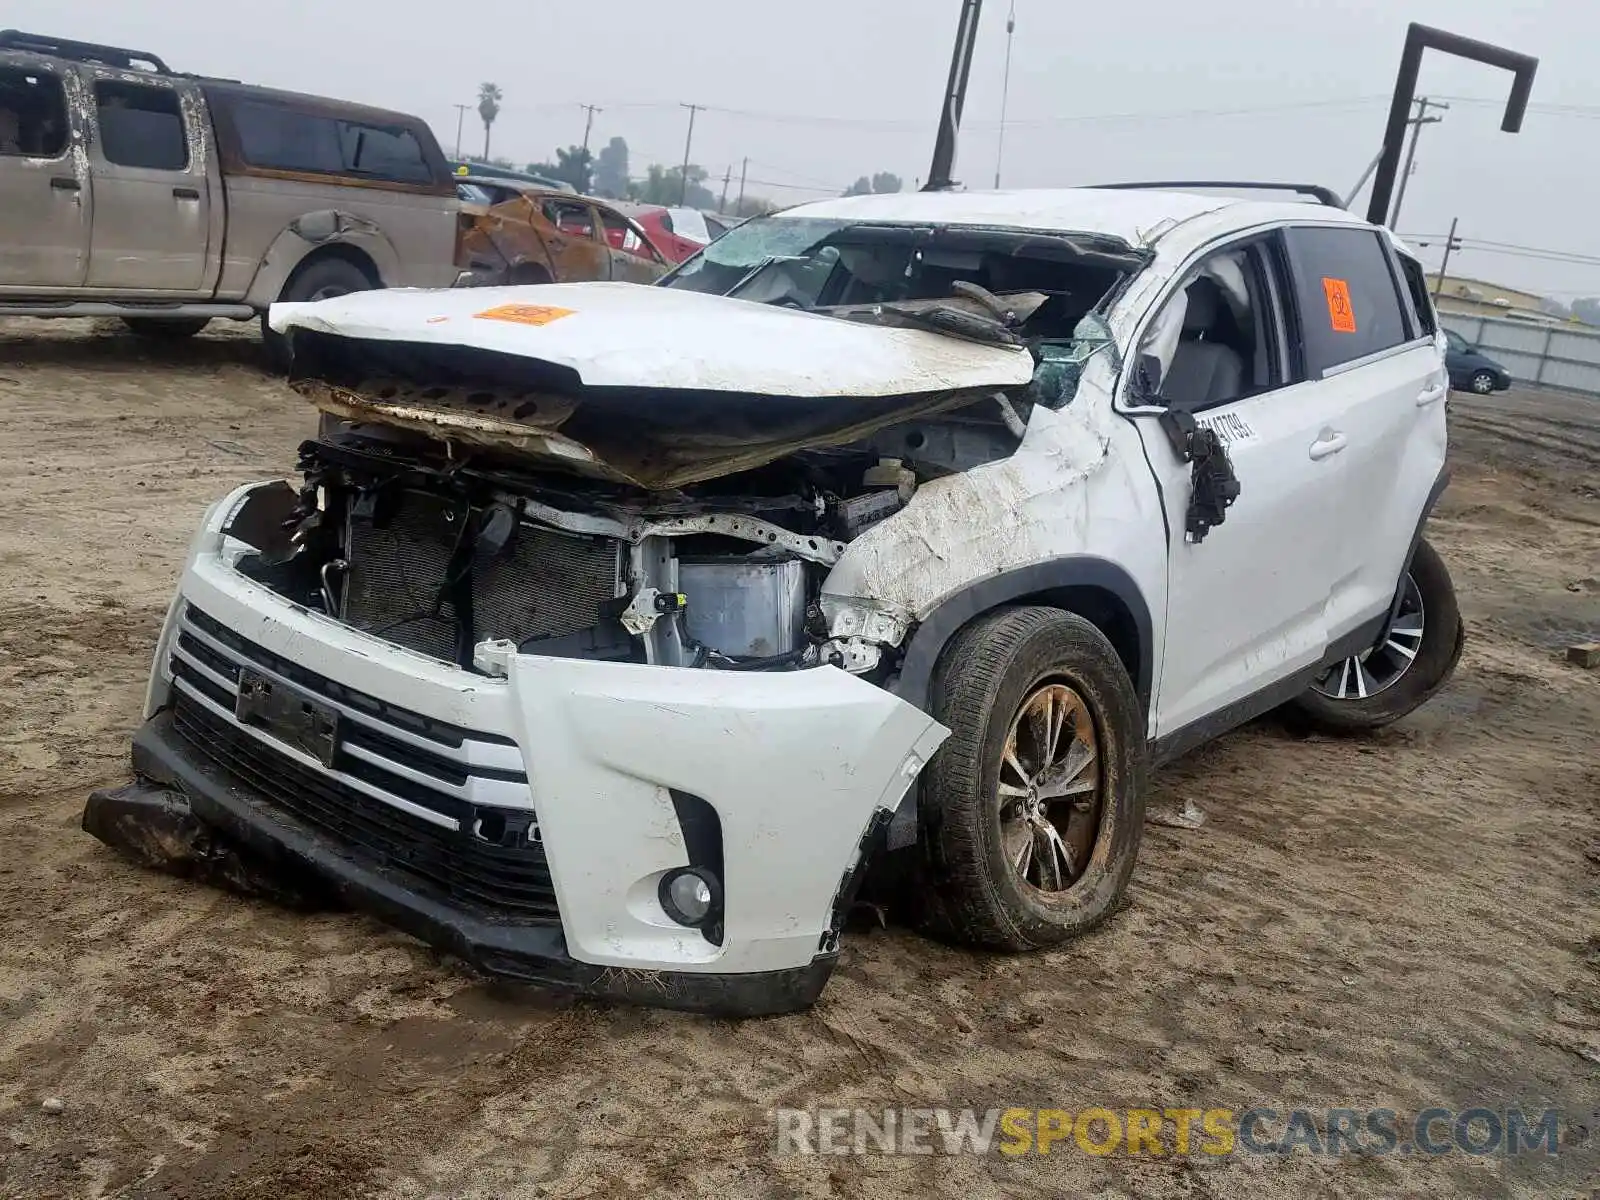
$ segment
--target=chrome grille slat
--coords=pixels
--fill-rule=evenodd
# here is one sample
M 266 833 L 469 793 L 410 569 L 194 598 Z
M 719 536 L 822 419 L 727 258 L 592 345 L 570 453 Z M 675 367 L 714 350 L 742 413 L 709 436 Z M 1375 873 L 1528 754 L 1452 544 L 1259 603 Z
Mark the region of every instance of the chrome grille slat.
M 437 757 L 457 762 L 469 771 L 476 769 L 522 773 L 524 767 L 518 747 L 466 738 L 457 748 L 420 736 L 397 725 L 389 723 L 282 674 L 259 657 L 239 653 L 189 619 L 187 606 L 180 622 L 180 634 L 190 635 L 216 655 L 239 666 L 243 665 L 276 683 L 308 694 L 345 717 L 384 736 Z M 236 683 L 230 683 L 229 688 L 236 691 Z
M 181 676 L 175 676 L 175 683 L 187 698 L 203 707 L 215 717 L 225 721 L 237 730 L 302 767 L 325 775 L 342 786 L 359 792 L 381 802 L 390 804 L 411 815 L 451 830 L 460 830 L 460 821 L 380 789 L 364 781 L 335 770 L 330 770 L 308 755 L 249 725 L 239 722 L 232 713 Z

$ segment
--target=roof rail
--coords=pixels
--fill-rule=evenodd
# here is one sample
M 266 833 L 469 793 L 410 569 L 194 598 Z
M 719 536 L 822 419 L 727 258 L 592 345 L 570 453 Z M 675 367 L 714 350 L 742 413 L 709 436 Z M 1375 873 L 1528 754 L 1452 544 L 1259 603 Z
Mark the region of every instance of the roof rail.
M 1183 180 L 1175 181 L 1126 182 L 1086 185 L 1093 188 L 1113 190 L 1169 189 L 1198 188 L 1256 190 L 1291 192 L 1316 199 L 1321 204 L 1342 209 L 1344 205 L 1341 197 L 1330 188 L 1315 184 L 1249 181 L 1204 181 Z
M 24 51 L 124 69 L 139 69 L 139 64 L 144 64 L 155 73 L 165 75 L 176 75 L 158 56 L 148 52 L 33 34 L 14 29 L 0 31 L 0 50 Z

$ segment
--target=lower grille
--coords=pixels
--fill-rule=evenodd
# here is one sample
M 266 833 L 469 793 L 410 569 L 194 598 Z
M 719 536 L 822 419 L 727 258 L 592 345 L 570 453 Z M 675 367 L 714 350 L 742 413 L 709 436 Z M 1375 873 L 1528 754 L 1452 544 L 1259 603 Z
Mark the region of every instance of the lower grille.
M 174 694 L 174 726 L 194 754 L 222 768 L 275 807 L 326 837 L 359 862 L 403 875 L 419 890 L 495 920 L 543 924 L 559 923 L 559 913 L 545 853 L 537 841 L 537 826 L 532 812 L 462 804 L 456 813 L 462 828 L 453 831 L 389 805 L 295 761 L 179 689 Z
M 450 599 L 452 563 L 459 574 L 465 567 L 477 514 L 465 505 L 423 491 L 406 491 L 382 520 L 353 516 L 348 525 L 345 553 L 350 564 L 342 616 L 356 627 L 437 658 L 455 662 L 459 613 Z M 573 634 L 599 624 L 602 607 L 620 594 L 620 543 L 612 539 L 587 537 L 522 524 L 504 554 L 487 565 L 471 566 L 472 627 L 466 645 L 501 637 L 517 643 Z

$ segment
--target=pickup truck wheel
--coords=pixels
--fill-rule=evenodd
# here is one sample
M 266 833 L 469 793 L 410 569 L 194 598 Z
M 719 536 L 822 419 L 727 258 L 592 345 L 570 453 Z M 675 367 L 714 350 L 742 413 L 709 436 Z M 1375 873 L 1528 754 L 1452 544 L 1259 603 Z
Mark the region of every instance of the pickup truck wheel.
M 929 765 L 922 791 L 923 849 L 922 891 L 932 931 L 969 944 L 1012 952 L 1052 946 L 1092 927 L 1114 909 L 1130 878 L 1142 833 L 1146 760 L 1144 720 L 1137 694 L 1117 653 L 1102 633 L 1080 616 L 1049 608 L 1019 607 L 983 617 L 957 635 L 941 662 L 935 682 L 934 715 L 953 732 Z
M 208 326 L 210 318 L 176 318 L 170 319 L 150 317 L 123 317 L 123 324 L 134 334 L 143 337 L 178 340 L 195 336 Z
M 1333 733 L 1359 732 L 1382 727 L 1409 713 L 1431 698 L 1450 679 L 1464 645 L 1464 629 L 1448 569 L 1429 542 L 1420 540 L 1406 577 L 1402 582 L 1397 612 L 1375 647 L 1335 665 L 1304 694 L 1291 703 L 1291 708 L 1316 728 Z
M 345 259 L 324 257 L 304 265 L 291 276 L 279 298 L 280 302 L 309 302 L 327 299 L 372 288 L 374 284 L 361 269 Z M 267 314 L 263 313 L 261 319 L 263 339 L 270 365 L 279 372 L 286 372 L 290 366 L 292 357 L 287 339 L 270 328 L 267 322 Z

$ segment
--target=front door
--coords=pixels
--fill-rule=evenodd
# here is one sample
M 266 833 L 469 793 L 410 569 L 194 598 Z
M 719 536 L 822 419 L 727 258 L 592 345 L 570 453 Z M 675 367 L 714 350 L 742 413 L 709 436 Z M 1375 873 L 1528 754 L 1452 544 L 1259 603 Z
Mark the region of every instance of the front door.
M 14 55 L 0 56 L 0 293 L 17 295 L 77 287 L 84 282 L 88 264 L 93 198 L 90 178 L 73 152 L 75 133 L 71 122 L 67 88 L 78 81 L 48 65 Z
M 1211 252 L 1186 273 L 1139 343 L 1162 366 L 1157 405 L 1186 411 L 1218 434 L 1241 490 L 1222 521 L 1197 540 L 1187 530 L 1194 483 L 1192 463 L 1180 460 L 1158 418 L 1142 414 L 1137 423 L 1165 500 L 1169 545 L 1169 575 L 1164 663 L 1155 705 L 1155 737 L 1166 737 L 1320 663 L 1328 647 L 1327 609 L 1338 562 L 1341 490 L 1339 414 L 1328 391 L 1299 375 L 1284 332 L 1285 279 L 1279 235 L 1271 234 Z
M 611 259 L 594 208 L 583 200 L 547 197 L 541 201 L 542 214 L 553 228 L 546 235 L 547 249 L 554 268 L 556 282 L 603 281 L 611 279 Z
M 175 82 L 166 79 L 130 80 L 126 74 L 86 67 L 84 77 L 95 113 L 96 134 L 89 154 L 95 181 L 96 210 L 87 283 L 89 288 L 198 297 L 208 294 L 207 266 L 211 203 L 204 116 L 195 97 Z
M 610 276 L 611 280 L 650 284 L 666 272 L 666 264 L 641 230 L 637 229 L 621 214 L 607 208 L 597 208 L 602 224 L 610 260 Z

